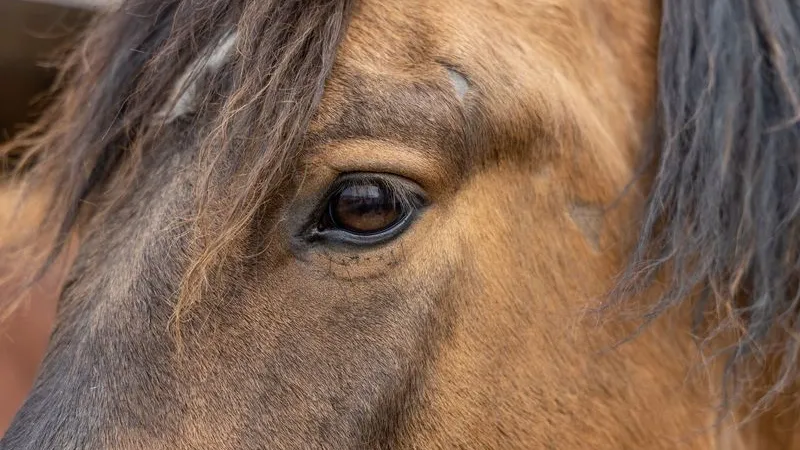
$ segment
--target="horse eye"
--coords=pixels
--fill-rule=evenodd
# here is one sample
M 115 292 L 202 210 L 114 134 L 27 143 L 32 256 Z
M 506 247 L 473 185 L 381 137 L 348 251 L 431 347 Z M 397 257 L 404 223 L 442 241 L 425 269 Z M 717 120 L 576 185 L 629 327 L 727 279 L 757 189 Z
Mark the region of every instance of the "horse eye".
M 383 232 L 390 228 L 403 218 L 405 212 L 402 204 L 388 187 L 378 183 L 366 183 L 347 186 L 331 198 L 328 205 L 328 218 L 332 227 L 354 234 L 369 235 Z
M 383 244 L 397 237 L 407 230 L 429 203 L 424 190 L 411 180 L 390 174 L 349 173 L 342 176 L 334 184 L 315 215 L 310 229 L 306 228 L 305 240 L 312 243 L 317 242 L 358 246 L 367 246 Z

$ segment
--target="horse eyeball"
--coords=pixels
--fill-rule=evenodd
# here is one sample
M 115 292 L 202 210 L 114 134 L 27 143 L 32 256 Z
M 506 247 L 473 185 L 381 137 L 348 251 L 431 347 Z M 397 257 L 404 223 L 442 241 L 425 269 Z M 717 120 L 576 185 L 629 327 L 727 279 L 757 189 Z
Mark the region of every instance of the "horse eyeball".
M 403 206 L 389 188 L 378 184 L 359 184 L 346 187 L 331 199 L 329 206 L 329 217 L 335 227 L 351 233 L 360 234 L 369 234 L 378 233 L 389 228 L 397 222 L 403 215 Z

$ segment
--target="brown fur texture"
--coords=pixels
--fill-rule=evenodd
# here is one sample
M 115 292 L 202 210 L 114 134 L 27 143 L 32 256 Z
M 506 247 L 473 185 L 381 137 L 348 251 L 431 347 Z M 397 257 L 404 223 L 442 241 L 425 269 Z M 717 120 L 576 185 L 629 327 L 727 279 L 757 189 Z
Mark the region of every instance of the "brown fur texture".
M 701 449 L 746 442 L 754 448 L 770 440 L 788 447 L 791 436 L 770 412 L 741 430 L 716 422 L 723 367 L 703 359 L 690 332 L 692 302 L 677 303 L 640 331 L 641 318 L 661 296 L 662 286 L 653 284 L 601 316 L 594 314 L 628 260 L 652 179 L 634 179 L 659 93 L 657 60 L 661 7 L 656 2 L 555 0 L 501 1 L 171 1 L 137 0 L 100 19 L 65 65 L 65 93 L 40 123 L 10 148 L 27 151 L 22 182 L 30 189 L 55 187 L 42 227 L 63 244 L 77 228 L 81 245 L 59 306 L 57 325 L 34 389 L 0 445 L 0 449 L 82 448 L 484 448 Z M 363 172 L 399 178 L 423 191 L 428 200 L 406 232 L 383 245 L 362 246 L 310 240 L 306 232 L 339 175 Z M 207 54 L 235 29 L 236 47 L 225 65 L 197 77 L 200 109 L 169 123 L 155 121 L 189 64 Z M 462 74 L 470 89 L 462 96 L 448 70 Z M 45 263 L 49 252 L 11 246 Z M 717 345 L 736 344 L 738 336 L 722 334 Z

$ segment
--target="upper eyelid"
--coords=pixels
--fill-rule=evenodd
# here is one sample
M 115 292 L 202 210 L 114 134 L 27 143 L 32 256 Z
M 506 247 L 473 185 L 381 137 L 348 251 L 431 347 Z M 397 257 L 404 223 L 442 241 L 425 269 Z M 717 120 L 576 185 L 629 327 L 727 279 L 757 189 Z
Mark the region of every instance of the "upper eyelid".
M 370 173 L 356 173 L 341 174 L 333 184 L 330 190 L 323 198 L 323 203 L 326 204 L 338 193 L 349 185 L 359 184 L 359 181 L 375 181 L 388 189 L 392 196 L 401 200 L 404 206 L 408 206 L 419 207 L 424 205 L 417 205 L 414 203 L 427 203 L 427 197 L 422 189 L 415 183 L 409 180 L 405 182 L 398 181 L 402 177 L 392 174 Z M 413 183 L 418 189 L 409 189 L 407 185 Z

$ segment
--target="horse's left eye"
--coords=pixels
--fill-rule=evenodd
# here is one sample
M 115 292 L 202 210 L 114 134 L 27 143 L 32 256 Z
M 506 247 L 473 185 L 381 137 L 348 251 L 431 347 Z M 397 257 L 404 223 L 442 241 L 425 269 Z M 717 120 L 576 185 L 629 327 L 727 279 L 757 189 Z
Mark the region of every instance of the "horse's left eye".
M 337 183 L 324 208 L 321 219 L 313 237 L 335 242 L 340 242 L 349 244 L 366 245 L 383 243 L 397 236 L 404 231 L 414 218 L 417 211 L 423 204 L 423 197 L 416 186 L 412 187 L 412 183 L 395 179 L 400 177 L 352 175 L 346 176 Z

